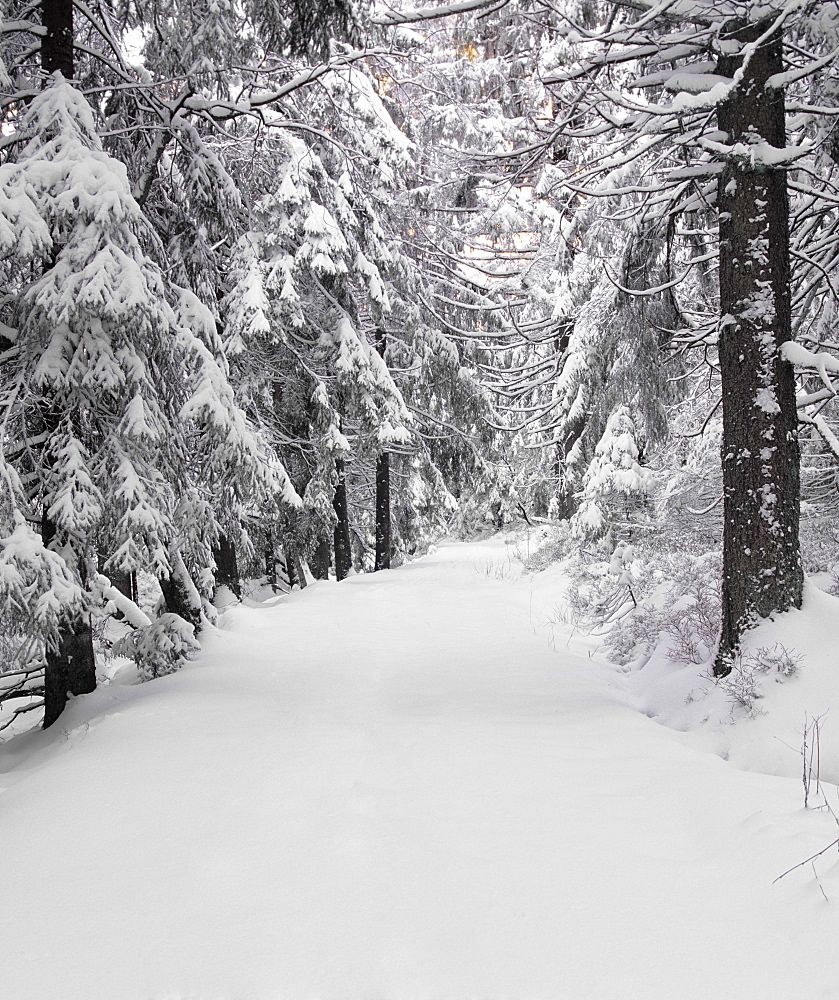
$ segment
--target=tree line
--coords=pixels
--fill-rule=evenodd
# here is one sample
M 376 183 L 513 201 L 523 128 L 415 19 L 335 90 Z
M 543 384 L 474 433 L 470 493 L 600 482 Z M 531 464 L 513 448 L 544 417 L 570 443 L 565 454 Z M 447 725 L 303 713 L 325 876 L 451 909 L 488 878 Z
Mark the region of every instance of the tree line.
M 452 524 L 501 526 L 510 519 L 565 521 L 579 540 L 608 551 L 651 524 L 654 491 L 667 518 L 702 492 L 706 518 L 722 513 L 722 634 L 715 670 L 725 674 L 744 630 L 760 618 L 801 604 L 800 503 L 824 512 L 835 502 L 833 271 L 836 221 L 835 71 L 839 18 L 835 3 L 653 2 L 478 0 L 419 8 L 351 2 L 85 4 L 44 0 L 38 6 L 10 3 L 1 24 L 0 234 L 5 287 L 0 318 L 0 608 L 9 661 L 0 696 L 57 720 L 68 697 L 95 687 L 94 624 L 105 601 L 132 626 L 121 648 L 151 675 L 174 666 L 193 647 L 218 585 L 274 574 L 281 558 L 294 581 L 380 568 Z M 161 592 L 154 618 L 139 607 L 138 580 L 145 573 Z

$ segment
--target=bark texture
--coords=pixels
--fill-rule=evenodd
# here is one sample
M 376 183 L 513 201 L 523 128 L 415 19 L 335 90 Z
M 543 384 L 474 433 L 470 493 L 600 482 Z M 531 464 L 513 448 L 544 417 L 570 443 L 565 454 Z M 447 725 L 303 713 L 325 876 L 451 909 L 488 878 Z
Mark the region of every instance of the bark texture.
M 390 486 L 390 453 L 382 452 L 377 456 L 376 475 L 376 517 L 375 530 L 376 542 L 374 571 L 389 569 L 391 565 L 392 533 Z M 383 359 L 387 349 L 387 336 L 384 330 L 378 330 L 376 336 L 376 349 Z
M 96 687 L 95 657 L 90 623 L 84 616 L 75 615 L 60 624 L 57 647 L 47 650 L 45 670 L 45 713 L 43 727 L 48 728 L 61 716 L 70 695 L 74 696 L 93 692 Z M 42 535 L 45 546 L 49 546 L 57 534 L 54 523 L 44 514 L 42 522 Z
M 387 452 L 383 452 L 377 457 L 376 474 L 376 532 L 375 571 L 389 569 L 391 565 L 392 533 L 390 493 L 390 457 Z
M 276 592 L 279 588 L 278 584 L 277 563 L 273 539 L 273 535 L 269 533 L 263 555 L 265 569 L 266 579 L 272 590 Z
M 130 572 L 119 569 L 113 569 L 106 572 L 106 575 L 114 587 L 136 604 L 138 603 L 138 593 L 137 574 L 133 571 Z M 115 611 L 115 618 L 118 620 L 124 620 L 124 614 L 120 611 Z M 100 565 L 104 561 L 100 559 Z
M 730 155 L 719 183 L 720 286 L 721 312 L 719 359 L 722 384 L 723 432 L 722 453 L 724 516 L 721 643 L 714 673 L 726 674 L 743 632 L 759 619 L 801 605 L 803 579 L 798 540 L 800 492 L 794 369 L 780 358 L 779 347 L 792 337 L 789 279 L 789 213 L 786 172 L 761 163 L 758 144 L 785 147 L 784 91 L 765 87 L 769 77 L 783 70 L 781 34 L 776 33 L 752 55 L 740 85 L 718 112 L 719 127 L 729 134 L 728 144 L 743 150 Z M 769 25 L 764 22 L 746 26 L 734 23 L 727 26 L 728 38 L 743 43 L 756 40 Z M 720 60 L 719 72 L 731 78 L 742 63 L 739 56 Z
M 132 602 L 137 603 L 138 599 L 137 573 L 133 571 L 130 572 L 119 569 L 112 569 L 105 572 L 111 583 L 115 587 L 124 595 L 129 598 Z M 117 618 L 123 617 L 118 612 Z
M 41 20 L 45 32 L 41 40 L 41 66 L 46 75 L 59 71 L 65 79 L 72 80 L 74 76 L 74 47 L 73 0 L 41 0 Z
M 194 626 L 196 635 L 201 630 L 202 620 L 202 611 L 200 599 L 189 576 L 182 558 L 179 554 L 173 559 L 171 572 L 167 579 L 158 579 L 167 612 L 176 614 Z
M 352 562 L 344 463 L 342 459 L 336 459 L 337 482 L 334 495 L 333 507 L 337 520 L 334 529 L 334 547 L 336 580 L 340 581 L 346 578 L 351 568 Z
M 239 574 L 235 546 L 226 534 L 220 533 L 218 546 L 213 549 L 213 557 L 216 564 L 215 580 L 217 587 L 227 586 L 236 597 L 241 599 L 242 593 L 241 582 Z
M 73 617 L 61 625 L 57 647 L 47 652 L 45 675 L 45 706 L 44 729 L 50 726 L 61 716 L 69 694 L 76 695 L 92 692 L 96 687 L 95 661 L 90 624 L 83 617 Z M 69 81 L 74 78 L 73 21 L 73 0 L 41 0 L 40 9 L 44 34 L 41 39 L 41 68 L 48 75 L 58 71 Z M 55 536 L 55 527 L 45 516 L 42 527 L 45 546 Z
M 286 554 L 286 561 L 289 573 L 289 578 L 291 587 L 295 583 L 299 586 L 301 590 L 306 588 L 307 584 L 307 580 L 299 550 L 295 542 L 290 538 L 286 538 L 284 549 Z M 292 574 L 295 579 L 292 581 Z
M 326 536 L 322 536 L 318 540 L 314 550 L 312 564 L 312 572 L 316 579 L 321 580 L 328 580 L 331 557 L 331 552 L 329 540 Z
M 90 625 L 83 617 L 77 617 L 62 627 L 57 649 L 47 651 L 45 675 L 45 711 L 43 727 L 48 728 L 61 716 L 69 697 L 89 693 L 96 689 L 95 659 Z

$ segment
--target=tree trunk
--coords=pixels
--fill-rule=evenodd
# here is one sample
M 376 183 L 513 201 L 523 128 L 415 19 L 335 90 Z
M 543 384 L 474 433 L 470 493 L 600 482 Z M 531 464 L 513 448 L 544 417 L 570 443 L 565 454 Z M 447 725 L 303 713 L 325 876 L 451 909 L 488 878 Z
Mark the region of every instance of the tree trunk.
M 41 0 L 41 19 L 45 32 L 41 40 L 41 66 L 44 72 L 49 75 L 57 71 L 61 73 L 65 79 L 72 80 L 74 76 L 74 53 L 73 0 Z
M 220 533 L 218 546 L 213 549 L 213 557 L 216 564 L 215 581 L 217 587 L 227 586 L 236 597 L 241 599 L 242 591 L 237 562 L 235 547 L 226 534 Z
M 196 634 L 200 631 L 202 623 L 202 611 L 200 598 L 190 577 L 181 556 L 177 554 L 172 560 L 172 568 L 168 579 L 161 578 L 159 582 L 167 612 L 176 614 L 194 626 Z
M 318 539 L 314 552 L 312 567 L 313 574 L 317 580 L 328 580 L 329 569 L 331 558 L 331 551 L 328 537 L 323 536 Z
M 106 575 L 113 586 L 137 605 L 138 599 L 137 573 L 133 571 L 126 571 L 118 569 L 107 570 Z M 114 616 L 119 620 L 124 620 L 124 615 L 118 610 Z M 100 560 L 101 565 L 105 560 Z
M 284 548 L 286 553 L 286 561 L 289 573 L 289 578 L 293 587 L 295 581 L 301 590 L 306 588 L 307 582 L 305 574 L 297 545 L 287 537 Z
M 376 537 L 375 570 L 389 569 L 391 565 L 392 532 L 390 496 L 390 470 L 389 455 L 386 451 L 377 457 L 376 476 Z
M 272 590 L 275 592 L 279 589 L 278 585 L 276 556 L 274 546 L 273 534 L 269 532 L 264 551 L 264 560 L 266 579 Z
M 785 170 L 753 163 L 746 148 L 761 141 L 779 149 L 785 147 L 785 111 L 783 90 L 766 88 L 767 78 L 783 71 L 781 34 L 777 33 L 753 54 L 741 83 L 718 112 L 719 127 L 728 133 L 728 145 L 743 144 L 745 156 L 729 157 L 719 182 L 720 296 L 721 319 L 718 351 L 722 385 L 723 431 L 722 456 L 724 511 L 721 642 L 714 673 L 727 674 L 743 631 L 759 620 L 801 604 L 803 579 L 799 550 L 799 457 L 794 371 L 780 356 L 779 347 L 791 338 L 791 312 L 789 282 L 789 209 Z M 749 25 L 727 24 L 727 37 L 742 43 L 757 39 L 769 22 Z M 719 71 L 730 78 L 742 62 L 738 56 L 720 59 Z
M 91 627 L 89 621 L 80 614 L 65 620 L 59 627 L 58 645 L 54 650 L 47 649 L 45 672 L 45 711 L 43 727 L 48 728 L 59 718 L 65 707 L 69 694 L 74 696 L 93 692 L 96 687 L 96 670 Z M 56 534 L 55 524 L 44 513 L 42 521 L 42 534 L 44 545 L 48 547 Z
M 566 521 L 572 518 L 577 508 L 574 489 L 566 474 L 565 459 L 569 449 L 557 443 L 554 464 L 555 486 L 555 507 L 556 517 L 560 520 Z
M 334 495 L 333 506 L 337 520 L 334 530 L 334 545 L 336 580 L 340 581 L 346 578 L 352 566 L 351 549 L 345 476 L 344 463 L 343 459 L 336 459 L 337 482 Z
M 390 484 L 390 456 L 386 451 L 377 456 L 376 475 L 376 524 L 375 528 L 376 540 L 375 562 L 374 571 L 389 569 L 391 565 L 392 535 Z M 379 328 L 376 333 L 376 350 L 384 360 L 387 348 L 387 333 Z
M 44 710 L 43 728 L 48 728 L 61 716 L 69 696 L 91 693 L 96 687 L 95 658 L 90 623 L 81 617 L 77 617 L 60 628 L 58 647 L 54 650 L 48 650 L 46 656 Z
M 45 707 L 44 728 L 51 726 L 61 714 L 66 704 L 68 693 L 74 695 L 92 692 L 96 687 L 95 662 L 90 624 L 80 617 L 75 617 L 61 624 L 57 649 L 47 652 L 45 676 Z M 73 32 L 73 0 L 41 0 L 41 18 L 44 31 L 41 41 L 41 68 L 47 75 L 59 71 L 70 81 L 74 75 Z M 48 545 L 55 534 L 55 527 L 44 515 L 43 528 L 44 545 Z

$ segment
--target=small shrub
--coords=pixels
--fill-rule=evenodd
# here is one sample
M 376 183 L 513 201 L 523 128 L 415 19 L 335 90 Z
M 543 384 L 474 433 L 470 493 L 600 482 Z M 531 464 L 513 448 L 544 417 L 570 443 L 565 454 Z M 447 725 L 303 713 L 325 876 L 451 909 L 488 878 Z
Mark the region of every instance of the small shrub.
M 536 550 L 523 560 L 525 572 L 540 572 L 555 564 L 564 560 L 575 551 L 579 549 L 579 541 L 572 538 L 566 521 L 556 526 L 548 538 L 543 541 Z
M 634 584 L 635 593 L 640 599 L 635 611 L 615 624 L 605 641 L 611 659 L 624 665 L 639 655 L 649 655 L 665 639 L 670 641 L 666 653 L 669 659 L 681 662 L 699 664 L 707 662 L 715 649 L 720 627 L 721 605 L 718 578 L 719 558 L 713 554 L 696 557 L 682 553 L 677 555 L 669 554 L 648 559 Z
M 776 643 L 773 647 L 762 647 L 740 653 L 735 656 L 730 674 L 718 680 L 719 685 L 729 696 L 732 701 L 743 708 L 752 716 L 761 713 L 754 703 L 762 697 L 759 675 L 774 675 L 776 682 L 795 674 L 801 665 L 802 659 L 794 650 L 789 650 L 780 643 Z
M 564 597 L 568 620 L 580 631 L 597 634 L 606 632 L 635 606 L 635 599 L 628 581 L 628 574 L 623 572 L 618 576 L 610 570 L 610 564 L 602 560 L 587 563 L 581 558 L 574 567 L 571 581 L 566 589 Z
M 795 650 L 787 649 L 780 642 L 771 647 L 763 647 L 750 651 L 747 655 L 755 670 L 762 673 L 775 674 L 786 677 L 795 674 L 801 665 L 802 657 Z
M 745 656 L 738 654 L 733 660 L 730 673 L 718 681 L 719 685 L 736 705 L 740 706 L 752 717 L 762 713 L 755 703 L 762 695 L 756 675 L 753 663 Z
M 201 649 L 194 636 L 194 626 L 176 614 L 164 613 L 148 626 L 136 629 L 116 643 L 113 648 L 114 655 L 129 657 L 134 660 L 141 678 L 147 680 L 175 672 L 191 654 Z

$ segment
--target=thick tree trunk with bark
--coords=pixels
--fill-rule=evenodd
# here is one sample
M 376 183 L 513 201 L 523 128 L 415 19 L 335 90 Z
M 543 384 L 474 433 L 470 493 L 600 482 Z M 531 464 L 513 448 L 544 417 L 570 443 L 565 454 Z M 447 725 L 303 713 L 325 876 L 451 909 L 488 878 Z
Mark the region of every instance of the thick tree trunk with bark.
M 41 0 L 41 19 L 45 32 L 41 40 L 41 65 L 44 72 L 49 75 L 59 70 L 65 79 L 72 80 L 74 76 L 74 47 L 73 4 L 72 0 Z
M 739 87 L 718 112 L 719 127 L 728 133 L 728 145 L 739 144 L 743 152 L 729 157 L 719 182 L 720 300 L 719 360 L 722 384 L 723 432 L 722 452 L 724 516 L 721 643 L 715 669 L 718 675 L 727 673 L 743 632 L 759 619 L 801 605 L 803 578 L 798 541 L 800 490 L 794 371 L 780 356 L 779 347 L 791 338 L 791 312 L 789 282 L 789 214 L 786 173 L 760 162 L 761 143 L 781 149 L 785 146 L 784 91 L 765 87 L 768 77 L 783 71 L 782 38 L 778 32 L 752 56 Z M 743 43 L 757 39 L 769 23 L 728 25 L 728 37 Z M 719 72 L 731 78 L 742 62 L 737 56 L 720 60 Z
M 334 495 L 333 506 L 337 520 L 334 530 L 334 545 L 336 580 L 340 581 L 346 578 L 352 566 L 351 549 L 344 463 L 342 459 L 336 459 L 337 482 Z
M 227 586 L 236 597 L 241 599 L 242 593 L 241 582 L 239 574 L 235 547 L 226 534 L 220 533 L 218 546 L 213 549 L 213 557 L 216 564 L 215 581 L 217 587 Z
M 48 728 L 61 716 L 69 696 L 91 693 L 96 687 L 95 659 L 90 623 L 80 616 L 61 627 L 58 646 L 55 650 L 48 650 L 46 656 L 44 705 L 45 709 L 43 727 Z
M 65 707 L 69 695 L 74 696 L 93 692 L 96 687 L 95 657 L 90 623 L 84 616 L 75 615 L 60 624 L 57 648 L 47 650 L 45 672 L 45 713 L 43 727 L 48 728 L 59 718 Z M 42 524 L 42 534 L 44 545 L 49 546 L 56 534 L 55 524 L 44 513 Z

